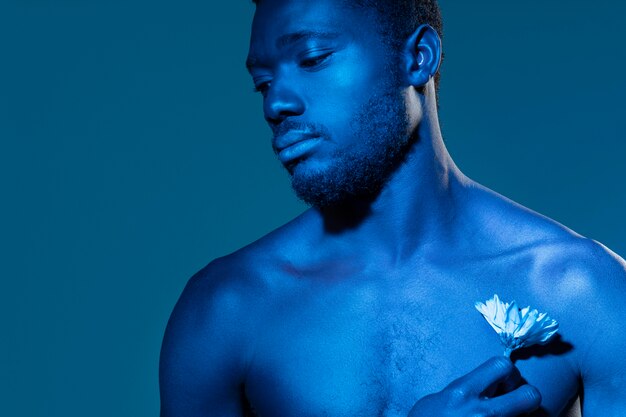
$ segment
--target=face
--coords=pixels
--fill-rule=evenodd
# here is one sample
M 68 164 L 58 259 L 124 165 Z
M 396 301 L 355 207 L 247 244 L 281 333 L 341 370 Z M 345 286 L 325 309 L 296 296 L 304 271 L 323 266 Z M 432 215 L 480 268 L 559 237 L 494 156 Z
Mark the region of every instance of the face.
M 375 13 L 367 9 L 346 7 L 341 0 L 261 0 L 254 17 L 249 55 L 247 64 L 256 89 L 262 94 L 265 117 L 274 134 L 273 147 L 280 161 L 290 173 L 295 193 L 307 203 L 319 207 L 338 205 L 350 200 L 375 196 L 404 158 L 410 144 L 411 130 L 405 100 L 406 86 L 402 86 L 397 57 L 379 34 Z

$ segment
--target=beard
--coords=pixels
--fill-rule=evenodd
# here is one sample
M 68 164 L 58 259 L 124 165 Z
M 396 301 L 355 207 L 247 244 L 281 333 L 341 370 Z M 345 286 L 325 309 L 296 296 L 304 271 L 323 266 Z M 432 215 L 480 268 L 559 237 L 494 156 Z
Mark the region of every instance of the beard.
M 372 200 L 378 195 L 393 174 L 406 158 L 412 144 L 411 135 L 409 131 L 409 120 L 404 99 L 399 90 L 390 89 L 386 92 L 373 95 L 366 104 L 359 109 L 350 124 L 358 140 L 355 145 L 337 151 L 331 155 L 331 163 L 324 169 L 317 170 L 306 168 L 299 170 L 297 165 L 291 172 L 292 187 L 299 199 L 312 206 L 321 209 L 339 207 L 356 200 Z M 307 164 L 305 159 L 299 164 Z

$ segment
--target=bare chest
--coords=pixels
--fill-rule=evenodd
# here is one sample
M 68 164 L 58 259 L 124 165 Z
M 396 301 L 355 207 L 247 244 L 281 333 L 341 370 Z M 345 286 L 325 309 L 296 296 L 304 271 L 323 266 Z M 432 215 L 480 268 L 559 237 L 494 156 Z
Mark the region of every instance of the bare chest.
M 328 293 L 322 298 L 305 293 L 277 306 L 274 317 L 262 331 L 246 381 L 246 395 L 259 416 L 383 416 L 387 417 L 406 416 L 416 401 L 428 394 L 439 391 L 452 381 L 468 372 L 492 356 L 501 355 L 503 350 L 496 335 L 473 307 L 473 302 L 484 297 L 482 288 L 459 288 L 447 297 L 435 297 L 442 289 L 409 288 L 388 293 L 377 288 L 362 288 L 354 292 Z M 546 399 L 547 415 L 556 415 L 571 399 L 577 388 L 562 358 L 532 358 L 517 365 L 527 379 L 537 381 Z M 549 372 L 550 378 L 542 377 Z

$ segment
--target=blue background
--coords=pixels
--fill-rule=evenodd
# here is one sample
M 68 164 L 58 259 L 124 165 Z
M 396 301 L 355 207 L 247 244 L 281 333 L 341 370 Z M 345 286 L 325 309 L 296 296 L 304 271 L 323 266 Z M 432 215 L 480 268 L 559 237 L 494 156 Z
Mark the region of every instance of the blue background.
M 77 1 L 3 0 L 0 6 L 0 279 L 0 414 L 8 416 L 145 416 L 158 414 L 158 357 L 163 330 L 170 312 L 187 279 L 209 261 L 249 243 L 300 213 L 304 207 L 292 196 L 288 181 L 269 147 L 270 134 L 261 114 L 261 97 L 254 95 L 244 66 L 253 6 L 245 0 L 172 2 L 129 0 Z M 522 2 L 442 0 L 446 28 L 441 100 L 442 129 L 452 155 L 466 174 L 505 195 L 625 254 L 626 209 L 624 124 L 626 89 L 626 3 L 618 1 L 531 0 Z

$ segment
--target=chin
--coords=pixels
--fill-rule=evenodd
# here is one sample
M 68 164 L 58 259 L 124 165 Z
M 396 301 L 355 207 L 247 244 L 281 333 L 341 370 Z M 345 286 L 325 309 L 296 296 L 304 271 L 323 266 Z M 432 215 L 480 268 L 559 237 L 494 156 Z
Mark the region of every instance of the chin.
M 339 180 L 327 170 L 315 169 L 311 167 L 305 161 L 301 161 L 290 169 L 291 178 L 291 185 L 297 197 L 308 205 L 315 207 L 322 207 L 335 205 L 345 198 L 345 194 L 341 189 Z
M 354 172 L 349 170 L 335 169 L 330 168 L 326 169 L 312 169 L 304 164 L 298 164 L 293 170 L 291 177 L 291 181 L 292 187 L 297 197 L 308 205 L 318 208 L 326 208 L 342 206 L 351 201 L 370 192 L 370 187 L 361 187 L 359 180 L 354 178 Z

